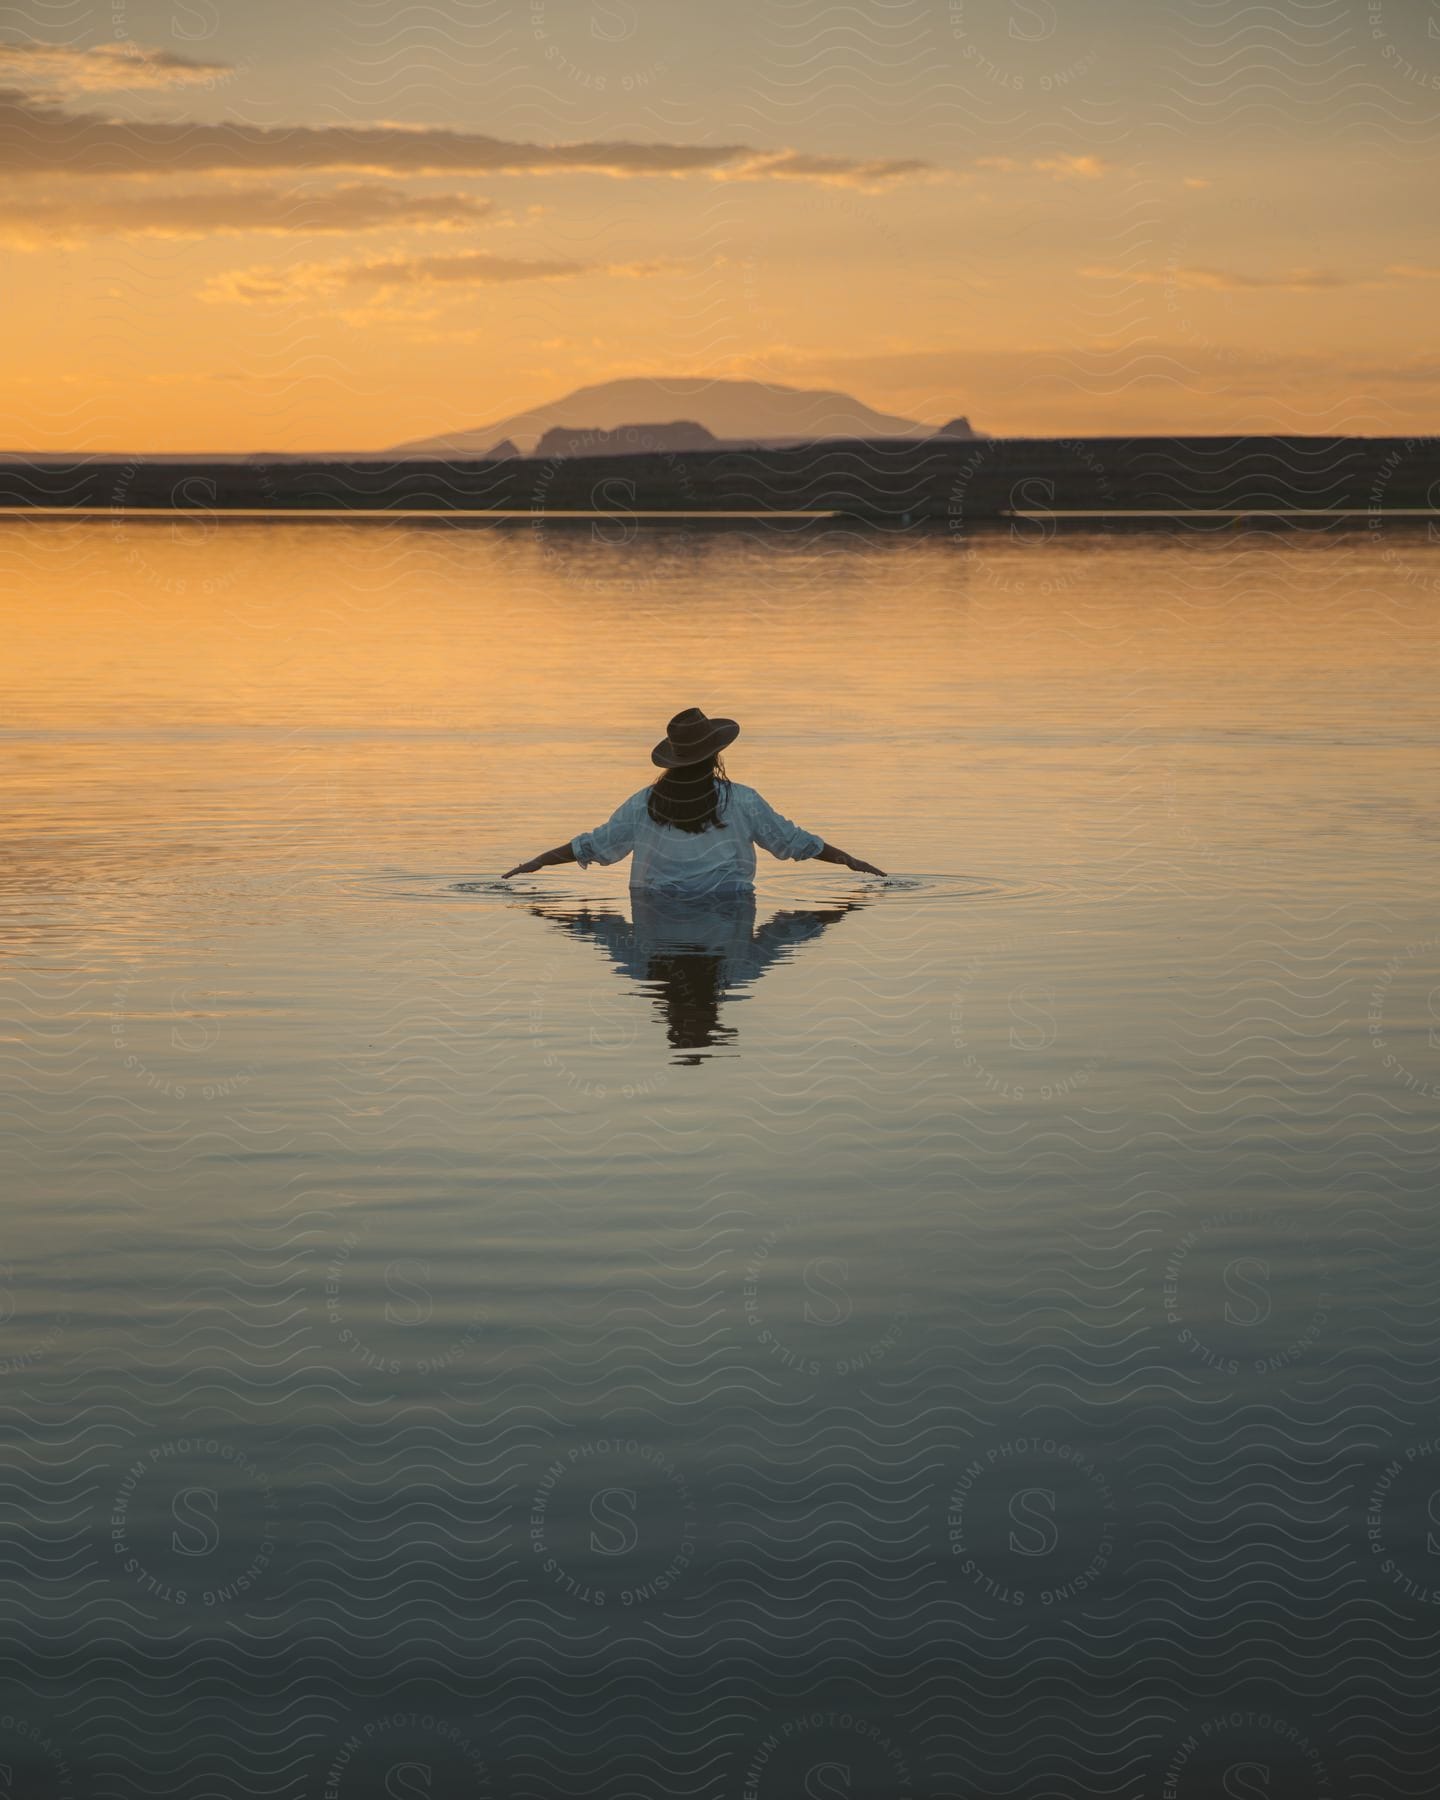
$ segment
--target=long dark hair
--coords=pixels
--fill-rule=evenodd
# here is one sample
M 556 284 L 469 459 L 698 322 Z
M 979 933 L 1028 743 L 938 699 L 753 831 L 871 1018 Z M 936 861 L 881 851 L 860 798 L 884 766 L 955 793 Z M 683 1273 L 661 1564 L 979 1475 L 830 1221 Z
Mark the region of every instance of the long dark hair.
M 711 827 L 725 828 L 721 815 L 729 801 L 730 783 L 717 753 L 701 761 L 666 770 L 653 782 L 648 799 L 648 813 L 653 822 L 698 834 Z

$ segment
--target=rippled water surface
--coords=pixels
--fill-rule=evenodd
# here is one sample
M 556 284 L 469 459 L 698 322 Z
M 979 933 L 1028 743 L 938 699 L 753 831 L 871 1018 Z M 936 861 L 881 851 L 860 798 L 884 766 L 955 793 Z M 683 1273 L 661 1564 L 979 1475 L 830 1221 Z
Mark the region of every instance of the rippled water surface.
M 5 1375 L 3 1763 L 24 1795 L 671 1797 L 1428 1794 L 1440 1617 L 1436 1162 L 1440 1055 L 1433 702 L 1440 566 L 1424 529 L 929 535 L 675 527 L 612 543 L 610 529 L 7 521 L 0 529 L 5 582 Z M 801 823 L 893 872 L 887 882 L 765 860 L 755 904 L 695 917 L 631 901 L 622 866 L 497 881 L 503 868 L 597 823 L 648 778 L 648 747 L 686 703 L 743 720 L 729 768 Z

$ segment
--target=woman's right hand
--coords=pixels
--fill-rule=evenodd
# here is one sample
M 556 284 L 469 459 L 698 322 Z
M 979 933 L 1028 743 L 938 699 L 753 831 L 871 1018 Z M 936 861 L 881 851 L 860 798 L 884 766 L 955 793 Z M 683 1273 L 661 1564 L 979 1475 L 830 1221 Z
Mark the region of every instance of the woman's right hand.
M 886 872 L 876 866 L 856 857 L 848 856 L 845 859 L 846 864 L 853 872 L 873 875 L 885 878 Z

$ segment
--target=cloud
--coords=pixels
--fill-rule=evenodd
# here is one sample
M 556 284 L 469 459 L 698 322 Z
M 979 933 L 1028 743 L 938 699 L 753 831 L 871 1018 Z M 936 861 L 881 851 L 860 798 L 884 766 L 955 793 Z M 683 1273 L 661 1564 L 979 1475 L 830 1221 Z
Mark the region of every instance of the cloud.
M 1410 264 L 1393 264 L 1386 267 L 1385 274 L 1401 279 L 1410 280 L 1433 280 L 1440 279 L 1440 267 Z
M 829 348 L 773 342 L 744 354 L 717 359 L 713 373 L 855 393 L 877 407 L 936 423 L 967 413 L 976 426 L 1003 436 L 1080 437 L 1217 433 L 1420 434 L 1432 428 L 1440 374 L 1437 358 L 1398 367 L 1359 365 L 1347 351 L 1271 351 L 1239 345 L 1208 346 L 1149 338 L 1134 345 L 1063 343 L 999 350 L 956 346 L 880 348 L 857 353 L 839 339 Z M 601 380 L 617 374 L 656 374 L 655 356 L 620 362 L 599 348 L 581 378 Z M 676 376 L 694 375 L 694 362 L 674 364 Z M 573 380 L 576 358 L 560 373 Z
M 1360 365 L 1348 371 L 1355 379 L 1386 384 L 1411 384 L 1440 387 L 1440 360 L 1432 359 L 1399 364 Z
M 1038 172 L 1050 173 L 1057 179 L 1075 179 L 1096 180 L 1111 172 L 1114 166 L 1093 155 L 1060 155 L 1054 157 L 1033 159 L 1031 167 Z
M 231 72 L 230 65 L 197 61 L 169 51 L 143 48 L 132 43 L 108 43 L 85 49 L 0 41 L 0 76 L 27 84 L 67 91 L 104 92 L 165 89 L 206 84 Z
M 846 388 L 871 387 L 905 399 L 895 402 L 919 417 L 944 418 L 966 409 L 970 397 L 976 424 L 985 425 L 976 395 L 994 396 L 996 405 L 1005 405 L 1008 396 L 1107 400 L 1134 387 L 1211 394 L 1295 392 L 1326 384 L 1354 394 L 1375 385 L 1440 386 L 1440 359 L 1430 355 L 1397 362 L 1366 362 L 1342 351 L 1315 351 L 1156 341 L 1135 345 L 1057 345 L 1005 350 L 933 349 L 819 352 L 772 345 L 761 360 L 738 359 L 735 371 L 776 380 L 824 380 Z
M 857 159 L 788 151 L 754 154 L 734 169 L 720 172 L 719 178 L 729 180 L 793 180 L 877 192 L 898 182 L 917 177 L 935 178 L 939 173 L 931 164 L 919 159 Z
M 200 292 L 204 300 L 253 304 L 282 304 L 313 297 L 372 295 L 381 298 L 405 290 L 507 285 L 520 282 L 565 280 L 588 274 L 625 279 L 644 279 L 680 266 L 667 259 L 627 264 L 602 264 L 576 260 L 505 257 L 474 249 L 446 255 L 392 256 L 232 271 L 212 278 Z
M 1234 292 L 1257 291 L 1308 292 L 1328 291 L 1358 285 L 1376 285 L 1356 277 L 1304 268 L 1270 274 L 1251 274 L 1214 268 L 1169 266 L 1158 270 L 1128 270 L 1104 266 L 1088 266 L 1080 270 L 1081 276 L 1091 279 L 1123 281 L 1138 285 L 1151 285 L 1173 289 Z
M 0 89 L 0 173 L 18 176 L 59 173 L 84 176 L 343 170 L 393 176 L 594 173 L 618 178 L 695 175 L 752 180 L 803 180 L 846 185 L 886 185 L 929 167 L 918 159 L 888 160 L 806 156 L 793 152 L 763 152 L 746 145 L 684 145 L 620 141 L 541 144 L 508 140 L 463 130 L 395 124 L 266 127 L 243 122 L 115 120 L 93 112 L 72 112 L 57 103 L 13 89 Z
M 1173 271 L 1178 285 L 1196 289 L 1231 292 L 1268 290 L 1288 292 L 1312 292 L 1333 290 L 1355 285 L 1355 278 L 1332 272 L 1303 268 L 1270 274 L 1255 274 L 1211 268 L 1191 267 Z
M 602 272 L 614 278 L 638 280 L 648 279 L 656 276 L 680 272 L 691 269 L 694 265 L 682 258 L 668 257 L 658 257 L 630 263 L 603 265 Z
M 361 232 L 389 227 L 417 230 L 456 230 L 480 223 L 495 212 L 492 202 L 459 194 L 415 195 L 377 184 L 354 183 L 312 192 L 266 186 L 154 194 L 144 192 L 107 197 L 90 193 L 31 201 L 0 194 L 0 238 L 25 248 L 81 242 L 93 236 L 153 236 L 176 239 L 251 233 L 301 235 Z
M 1112 172 L 1115 167 L 1097 156 L 1086 155 L 1060 155 L 1023 160 L 1005 156 L 987 156 L 976 159 L 976 168 L 999 173 L 1046 173 L 1058 180 L 1097 180 Z

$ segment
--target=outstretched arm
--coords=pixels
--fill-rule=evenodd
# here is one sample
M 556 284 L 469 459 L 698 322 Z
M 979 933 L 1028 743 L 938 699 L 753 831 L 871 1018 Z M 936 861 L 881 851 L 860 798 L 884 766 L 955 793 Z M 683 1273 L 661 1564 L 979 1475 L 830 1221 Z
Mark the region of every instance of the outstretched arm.
M 547 866 L 577 861 L 572 843 L 567 842 L 507 871 L 500 879 L 506 880 L 520 873 L 531 874 Z
M 751 831 L 755 841 L 777 858 L 783 860 L 815 859 L 845 866 L 856 872 L 884 876 L 884 872 L 873 865 L 856 858 L 819 838 L 818 834 L 803 829 L 781 815 L 759 793 L 744 789 Z
M 634 848 L 636 820 L 646 800 L 648 790 L 642 790 L 620 804 L 607 822 L 591 831 L 582 832 L 567 842 L 506 872 L 502 880 L 521 873 L 532 873 L 548 866 L 575 862 L 587 869 L 592 861 L 606 866 L 630 854 Z
M 867 873 L 884 877 L 886 872 L 869 863 L 848 854 L 827 842 L 816 855 L 815 859 L 844 866 L 858 873 Z

